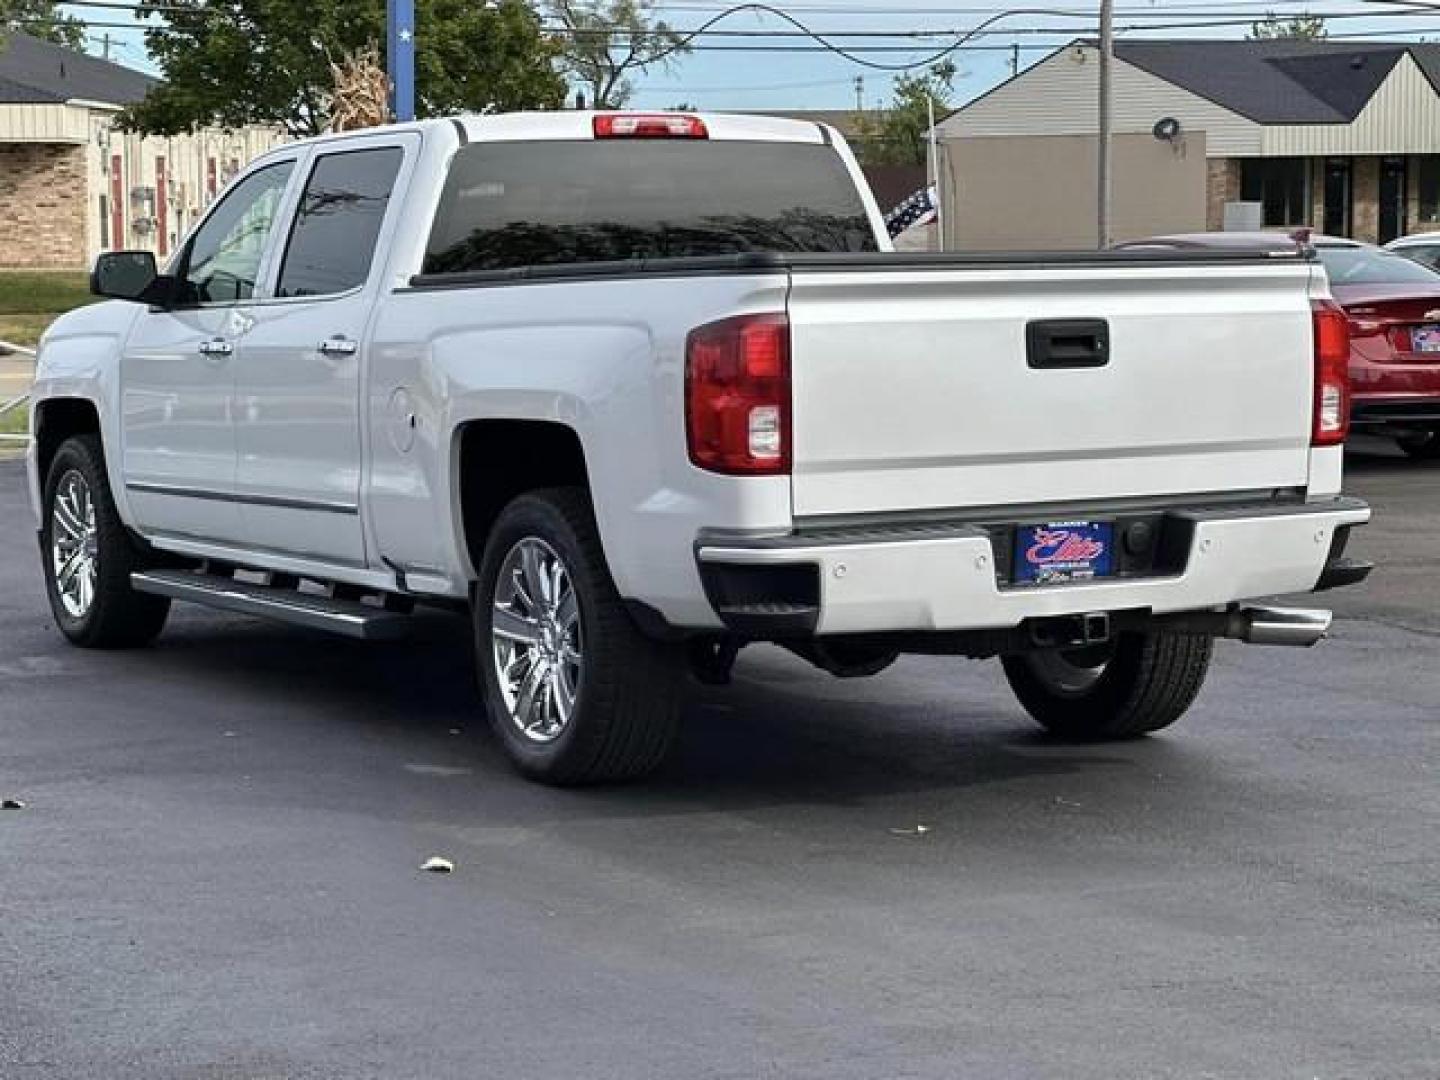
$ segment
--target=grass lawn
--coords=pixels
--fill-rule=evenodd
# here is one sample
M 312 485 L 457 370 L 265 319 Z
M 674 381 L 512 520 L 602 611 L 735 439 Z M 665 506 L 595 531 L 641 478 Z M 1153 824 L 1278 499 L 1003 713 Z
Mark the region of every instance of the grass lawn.
M 82 273 L 37 271 L 0 271 L 0 339 L 18 345 L 33 346 L 49 323 L 64 312 L 94 301 L 88 290 L 88 277 Z
M 28 430 L 28 408 L 22 407 L 0 416 L 0 435 L 13 434 L 26 434 Z M 8 447 L 17 448 L 16 444 L 10 443 L 0 444 L 0 454 Z
M 88 290 L 88 276 L 82 273 L 64 272 L 0 271 L 0 340 L 22 346 L 33 347 L 46 327 L 61 313 L 94 301 Z M 0 434 L 24 434 L 28 429 L 28 409 L 22 407 L 0 415 Z M 23 449 L 19 444 L 5 440 L 0 442 L 0 458 L 12 457 Z M 0 392 L 0 405 L 14 395 L 8 387 Z

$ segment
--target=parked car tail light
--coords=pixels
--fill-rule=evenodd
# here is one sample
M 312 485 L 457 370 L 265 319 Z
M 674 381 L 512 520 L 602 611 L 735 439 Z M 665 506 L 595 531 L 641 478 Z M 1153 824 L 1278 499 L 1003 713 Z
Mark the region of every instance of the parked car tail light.
M 686 351 L 686 421 L 689 456 L 693 464 L 708 471 L 732 475 L 780 475 L 789 473 L 792 459 L 791 420 L 790 329 L 787 315 L 776 313 L 734 317 L 697 328 L 688 335 Z
M 1350 386 L 1349 381 L 1350 335 L 1349 320 L 1343 309 L 1333 301 L 1313 301 L 1315 396 L 1312 442 L 1316 447 L 1342 444 L 1348 435 L 1350 416 Z
M 596 139 L 708 139 L 708 131 L 703 121 L 697 117 L 677 114 L 602 114 L 594 117 L 593 125 L 594 135 Z

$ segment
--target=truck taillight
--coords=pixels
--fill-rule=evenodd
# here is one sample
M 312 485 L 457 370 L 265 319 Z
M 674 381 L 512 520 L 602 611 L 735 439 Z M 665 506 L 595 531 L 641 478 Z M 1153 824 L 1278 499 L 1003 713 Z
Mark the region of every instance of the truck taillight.
M 680 114 L 602 114 L 594 117 L 593 128 L 595 139 L 708 139 L 708 130 L 701 118 Z
M 776 313 L 734 317 L 697 328 L 688 336 L 686 350 L 686 427 L 690 461 L 704 470 L 731 475 L 786 475 L 791 469 L 791 418 L 790 329 L 787 315 Z
M 1343 443 L 1348 435 L 1350 420 L 1350 387 L 1349 376 L 1350 334 L 1348 316 L 1334 301 L 1312 301 L 1313 316 L 1315 389 L 1312 444 L 1316 446 L 1330 446 Z

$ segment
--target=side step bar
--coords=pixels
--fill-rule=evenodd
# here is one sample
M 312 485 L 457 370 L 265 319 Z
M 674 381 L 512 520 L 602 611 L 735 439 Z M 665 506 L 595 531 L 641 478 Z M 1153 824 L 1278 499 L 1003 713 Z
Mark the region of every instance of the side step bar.
M 408 634 L 411 626 L 410 616 L 353 600 L 336 599 L 300 592 L 295 589 L 251 583 L 220 575 L 174 570 L 156 570 L 131 574 L 132 586 L 139 591 L 228 611 L 260 617 L 364 640 L 395 640 Z

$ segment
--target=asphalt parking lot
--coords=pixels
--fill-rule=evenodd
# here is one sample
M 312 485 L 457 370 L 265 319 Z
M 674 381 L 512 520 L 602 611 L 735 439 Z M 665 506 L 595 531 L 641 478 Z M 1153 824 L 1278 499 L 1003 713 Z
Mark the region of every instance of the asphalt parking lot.
M 1376 443 L 1351 453 L 1351 490 L 1374 501 L 1378 516 L 1353 549 L 1382 563 L 1370 585 L 1332 601 L 1343 617 L 1334 640 L 1305 652 L 1225 646 L 1198 709 L 1166 736 L 1108 747 L 1060 745 L 1036 736 L 992 664 L 911 658 L 870 682 L 837 682 L 769 650 L 746 657 L 737 687 L 696 693 L 679 756 L 655 782 L 611 791 L 557 792 L 520 782 L 481 737 L 462 624 L 437 615 L 405 646 L 367 646 L 194 609 L 180 609 L 157 648 L 130 654 L 87 654 L 65 647 L 48 619 L 18 463 L 0 463 L 0 796 L 24 800 L 24 810 L 0 811 L 0 1077 L 115 1080 L 356 1078 L 1104 1078 L 1436 1078 L 1440 1067 L 1440 465 L 1415 466 Z M 417 871 L 431 854 L 455 860 L 449 877 Z

